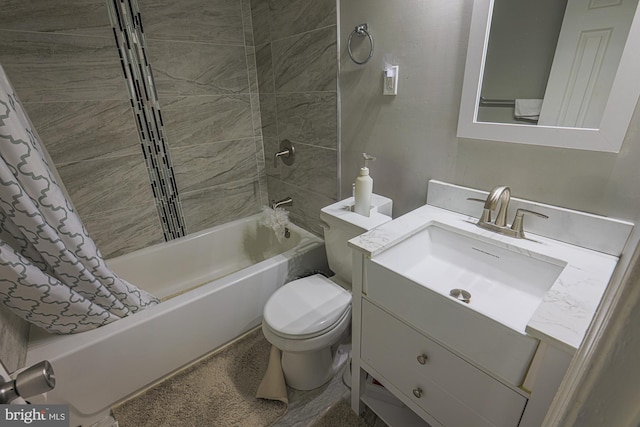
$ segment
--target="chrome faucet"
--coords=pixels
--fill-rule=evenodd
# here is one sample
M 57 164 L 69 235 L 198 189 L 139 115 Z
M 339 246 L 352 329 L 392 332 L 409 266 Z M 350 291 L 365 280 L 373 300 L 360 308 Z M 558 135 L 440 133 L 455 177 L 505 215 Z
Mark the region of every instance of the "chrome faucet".
M 506 227 L 506 218 L 508 206 L 510 199 L 510 188 L 506 186 L 496 186 L 490 192 L 485 202 L 483 212 L 479 224 L 491 223 L 491 212 L 495 210 L 499 201 L 500 207 L 494 224 L 499 227 Z
M 287 198 L 277 201 L 273 200 L 272 203 L 271 207 L 275 210 L 277 208 L 284 205 L 292 206 L 293 204 L 293 200 L 291 197 L 287 197 Z
M 506 217 L 511 194 L 510 193 L 510 188 L 506 186 L 496 186 L 491 191 L 485 200 L 473 198 L 468 198 L 468 200 L 484 202 L 484 206 L 482 214 L 476 225 L 481 228 L 496 232 L 505 235 L 516 238 L 525 239 L 523 227 L 523 218 L 525 213 L 532 214 L 547 220 L 548 216 L 531 210 L 521 208 L 517 209 L 513 224 L 509 227 L 507 224 Z M 499 202 L 500 204 L 496 218 L 492 223 L 491 213 L 496 210 Z

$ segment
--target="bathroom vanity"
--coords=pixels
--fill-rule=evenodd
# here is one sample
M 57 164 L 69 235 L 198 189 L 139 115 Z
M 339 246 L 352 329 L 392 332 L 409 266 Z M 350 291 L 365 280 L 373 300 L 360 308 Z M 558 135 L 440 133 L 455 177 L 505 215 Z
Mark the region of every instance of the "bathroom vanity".
M 582 340 L 606 288 L 632 227 L 630 223 L 513 198 L 507 216 L 512 219 L 517 209 L 525 209 L 545 214 L 549 219 L 525 216 L 525 239 L 518 239 L 476 227 L 483 207 L 471 199 L 485 199 L 488 193 L 431 180 L 426 205 L 351 240 L 353 250 L 353 312 L 352 409 L 359 413 L 367 405 L 391 426 L 454 426 L 539 427 L 572 358 Z

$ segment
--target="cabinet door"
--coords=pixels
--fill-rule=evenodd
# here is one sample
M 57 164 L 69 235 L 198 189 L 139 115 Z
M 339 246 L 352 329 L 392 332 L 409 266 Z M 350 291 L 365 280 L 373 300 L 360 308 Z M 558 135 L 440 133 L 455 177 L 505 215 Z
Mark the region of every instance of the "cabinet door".
M 362 340 L 361 359 L 382 374 L 385 379 L 404 393 L 404 399 L 412 400 L 445 426 L 504 427 L 513 427 L 517 426 L 527 401 L 526 398 L 465 361 L 394 317 L 363 299 L 362 324 Z

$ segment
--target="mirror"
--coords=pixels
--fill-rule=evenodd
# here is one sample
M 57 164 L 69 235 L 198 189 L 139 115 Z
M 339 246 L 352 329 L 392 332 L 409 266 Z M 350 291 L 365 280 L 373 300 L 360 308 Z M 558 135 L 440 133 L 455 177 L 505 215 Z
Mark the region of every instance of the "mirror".
M 635 54 L 640 50 L 640 13 L 637 8 L 638 0 L 549 0 L 532 2 L 523 0 L 475 0 L 472 18 L 458 125 L 458 137 L 611 152 L 619 152 L 640 93 L 640 55 Z

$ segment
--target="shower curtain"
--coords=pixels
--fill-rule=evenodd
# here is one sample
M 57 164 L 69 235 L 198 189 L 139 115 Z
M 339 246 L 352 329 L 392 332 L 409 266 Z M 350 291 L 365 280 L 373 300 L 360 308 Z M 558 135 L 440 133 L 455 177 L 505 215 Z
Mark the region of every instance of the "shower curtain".
M 51 332 L 65 334 L 76 333 L 99 327 L 159 302 L 156 298 L 118 277 L 107 267 L 99 251 L 51 173 L 36 134 L 0 64 L 0 301 L 20 317 Z

